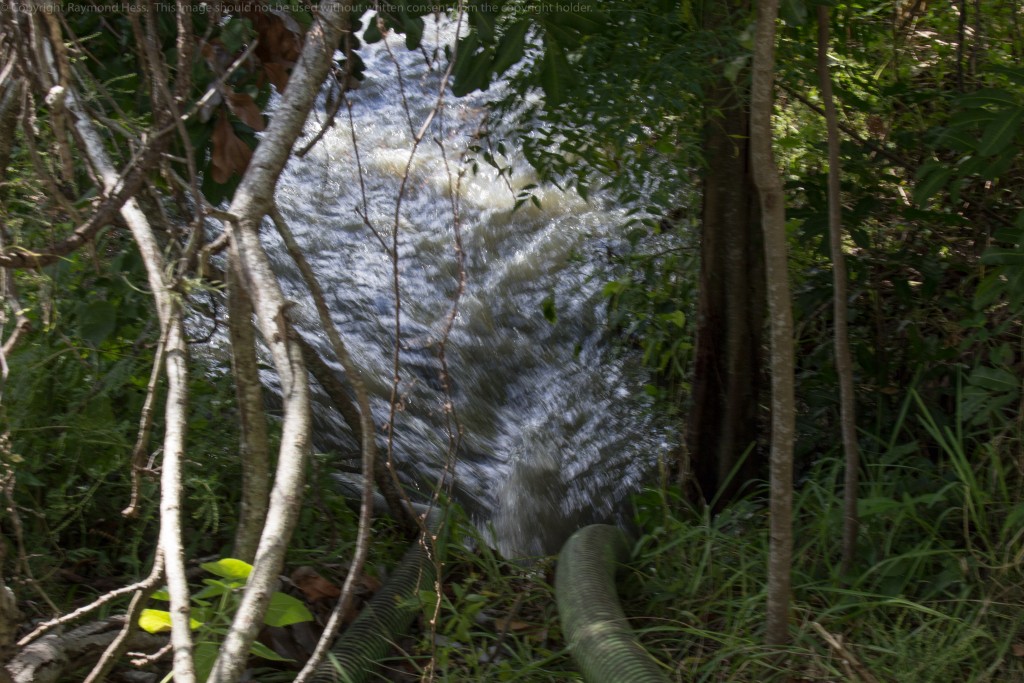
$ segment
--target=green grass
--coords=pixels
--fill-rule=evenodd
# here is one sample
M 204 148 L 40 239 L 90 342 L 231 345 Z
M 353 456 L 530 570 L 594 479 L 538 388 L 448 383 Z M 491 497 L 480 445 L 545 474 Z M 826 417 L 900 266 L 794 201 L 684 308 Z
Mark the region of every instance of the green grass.
M 850 575 L 839 576 L 842 465 L 837 457 L 824 457 L 800 478 L 794 502 L 796 532 L 790 648 L 782 652 L 762 646 L 767 556 L 767 506 L 757 493 L 715 516 L 683 503 L 673 491 L 647 491 L 636 500 L 642 535 L 636 543 L 634 563 L 621 585 L 626 609 L 645 646 L 664 664 L 669 680 L 707 682 L 905 681 L 915 683 L 1010 683 L 1024 680 L 1024 509 L 1018 465 L 1008 453 L 997 453 L 985 438 L 967 436 L 954 424 L 946 425 L 919 403 L 917 437 L 866 439 L 861 487 L 859 553 Z M 413 659 L 422 673 L 431 661 L 438 681 L 580 681 L 562 641 L 550 581 L 550 561 L 530 569 L 505 561 L 478 542 L 473 552 L 452 548 L 451 573 L 444 588 L 436 638 L 423 638 Z

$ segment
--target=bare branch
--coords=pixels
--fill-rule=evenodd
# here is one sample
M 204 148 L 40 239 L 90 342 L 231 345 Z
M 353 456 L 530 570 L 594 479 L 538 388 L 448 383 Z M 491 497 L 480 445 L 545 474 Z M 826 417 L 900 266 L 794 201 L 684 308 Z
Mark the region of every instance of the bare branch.
M 147 470 L 148 449 L 154 418 L 154 405 L 156 397 L 158 383 L 162 374 L 165 357 L 166 345 L 166 338 L 162 336 L 158 343 L 147 387 L 146 395 L 140 415 L 138 432 L 131 458 L 131 470 L 130 474 L 131 488 L 130 501 L 128 506 L 121 513 L 124 517 L 132 518 L 137 516 L 142 474 Z
M 146 603 L 162 581 L 164 573 L 164 558 L 162 550 L 158 549 L 151 572 L 147 578 L 135 584 L 136 590 L 131 602 L 124 616 L 124 624 L 120 632 L 108 646 L 97 662 L 93 669 L 82 683 L 100 683 L 105 680 L 110 671 L 131 645 L 131 639 L 138 631 L 137 619 Z
M 162 252 L 149 221 L 134 198 L 128 198 L 119 211 L 132 233 L 146 267 L 150 286 L 155 300 L 162 336 L 166 341 L 166 356 L 167 390 L 161 488 L 161 518 L 160 545 L 165 555 L 171 609 L 175 680 L 184 683 L 192 683 L 195 679 L 189 618 L 189 589 L 185 573 L 180 515 L 181 497 L 181 472 L 185 440 L 187 401 L 187 356 L 180 302 L 172 293 Z M 67 111 L 84 145 L 84 151 L 107 193 L 113 192 L 123 181 L 123 177 L 114 169 L 103 143 L 91 120 L 85 115 L 74 90 L 69 88 L 64 94 Z
M 212 683 L 235 683 L 241 675 L 251 646 L 261 625 L 275 583 L 283 565 L 284 555 L 301 507 L 305 460 L 309 451 L 310 401 L 308 380 L 300 349 L 292 338 L 286 302 L 259 238 L 260 223 L 270 208 L 275 185 L 329 71 L 335 48 L 342 34 L 341 5 L 327 1 L 320 6 L 317 22 L 308 29 L 301 55 L 293 70 L 287 89 L 236 191 L 229 212 L 238 218 L 229 222 L 232 240 L 253 304 L 260 331 L 269 348 L 280 380 L 284 409 L 281 444 L 267 519 L 247 585 L 235 617 L 208 680 Z

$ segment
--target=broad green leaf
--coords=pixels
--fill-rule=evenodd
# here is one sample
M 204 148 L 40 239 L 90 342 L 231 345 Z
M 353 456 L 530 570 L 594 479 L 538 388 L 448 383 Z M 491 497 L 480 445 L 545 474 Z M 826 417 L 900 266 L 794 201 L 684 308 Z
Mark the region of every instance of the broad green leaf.
M 456 65 L 454 69 L 452 91 L 456 96 L 461 97 L 477 90 L 485 90 L 489 88 L 493 49 L 481 49 L 481 43 L 477 33 L 471 32 L 457 42 Z
M 1020 266 L 1024 265 L 1024 251 L 1014 248 L 989 247 L 982 255 L 981 260 L 983 264 L 990 265 L 1007 265 Z
M 168 591 L 165 589 L 159 589 L 152 594 L 151 598 L 156 600 L 169 601 L 170 597 Z
M 144 609 L 140 614 L 138 621 L 138 625 L 144 630 L 152 634 L 171 631 L 171 616 L 168 611 L 162 610 Z M 202 622 L 190 618 L 190 628 L 194 630 L 202 626 Z
M 252 570 L 252 565 L 240 560 L 232 558 L 224 558 L 213 562 L 200 564 L 202 569 L 223 578 L 234 579 L 243 581 L 247 579 Z
M 264 622 L 269 626 L 282 627 L 301 622 L 311 621 L 313 616 L 303 602 L 289 595 L 276 591 L 272 596 Z
M 500 14 L 500 6 L 496 4 L 486 4 L 481 7 L 476 5 L 470 7 L 468 11 L 469 24 L 479 35 L 482 42 L 486 44 L 491 44 L 495 41 L 496 35 L 495 27 L 497 18 Z
M 418 49 L 421 43 L 424 30 L 424 22 L 421 16 L 417 16 L 402 12 L 403 29 L 406 36 L 405 40 L 407 49 L 412 50 Z
M 227 593 L 231 593 L 235 588 L 239 588 L 244 585 L 244 580 L 235 580 L 235 586 L 224 582 L 211 579 L 205 579 L 206 587 L 193 595 L 193 599 L 198 600 L 202 600 L 219 596 Z
M 983 310 L 995 303 L 1006 289 L 1006 283 L 1003 276 L 1003 268 L 997 268 L 984 277 L 979 283 L 976 289 L 972 304 L 975 310 Z
M 1003 368 L 999 368 L 980 366 L 973 370 L 968 380 L 970 384 L 992 391 L 1003 392 L 1016 391 L 1019 387 L 1021 382 L 1019 378 Z
M 208 678 L 219 652 L 219 643 L 204 641 L 196 644 L 194 652 L 194 657 L 196 676 L 198 681 L 206 681 Z
M 496 48 L 494 61 L 492 65 L 493 74 L 500 75 L 524 58 L 525 40 L 530 24 L 527 20 L 522 20 L 510 26 L 501 38 Z
M 966 108 L 977 107 L 981 107 L 985 105 L 996 105 L 1001 108 L 1006 107 L 1016 107 L 1018 103 L 1017 98 L 1007 91 L 1002 89 L 994 88 L 987 88 L 978 91 L 960 96 L 954 100 L 953 105 Z
M 273 661 L 289 662 L 294 660 L 281 656 L 269 647 L 257 641 L 254 641 L 250 649 L 250 653 L 265 659 Z
M 222 28 L 220 34 L 220 38 L 223 42 L 225 47 L 229 53 L 233 54 L 241 50 L 244 45 L 252 40 L 253 32 L 252 25 L 250 20 L 239 17 L 233 17 L 227 21 Z
M 603 286 L 602 290 L 603 296 L 610 297 L 617 295 L 628 288 L 629 284 L 620 280 L 617 280 L 608 282 Z
M 962 127 L 986 125 L 997 119 L 998 114 L 990 110 L 982 108 L 966 109 L 957 112 L 950 117 L 948 124 L 951 127 L 962 128 Z
M 372 44 L 380 41 L 383 37 L 378 25 L 376 14 L 368 19 L 367 23 L 367 27 L 363 34 L 363 41 L 368 44 Z
M 580 12 L 561 12 L 557 15 L 558 23 L 569 27 L 582 36 L 596 32 L 608 24 L 609 18 L 605 13 L 597 11 L 592 5 Z
M 937 145 L 965 153 L 977 151 L 978 141 L 976 136 L 972 130 L 965 126 L 951 126 L 941 133 L 937 140 Z
M 915 203 L 923 206 L 934 194 L 947 185 L 953 174 L 953 169 L 937 162 L 929 162 L 923 166 L 919 172 L 919 180 L 913 191 Z
M 988 124 L 983 134 L 979 148 L 979 153 L 985 156 L 991 156 L 1001 151 L 1012 144 L 1024 118 L 1024 108 L 1018 107 L 1001 112 L 995 120 Z
M 685 316 L 683 312 L 679 310 L 677 310 L 670 313 L 661 314 L 660 318 L 666 322 L 674 325 L 682 329 L 685 325 Z
M 558 43 L 549 36 L 545 40 L 545 51 L 540 74 L 541 84 L 545 94 L 547 103 L 553 107 L 564 101 L 572 73 L 564 52 Z

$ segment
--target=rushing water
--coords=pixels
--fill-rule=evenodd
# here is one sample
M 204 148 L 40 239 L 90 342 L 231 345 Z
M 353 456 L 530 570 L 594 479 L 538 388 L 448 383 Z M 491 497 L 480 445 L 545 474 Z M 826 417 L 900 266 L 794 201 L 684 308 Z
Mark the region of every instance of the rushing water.
M 609 244 L 622 213 L 553 188 L 540 188 L 541 208 L 528 205 L 513 213 L 514 191 L 482 162 L 477 176 L 467 170 L 457 194 L 467 282 L 446 347 L 454 415 L 461 430 L 458 451 L 452 459 L 438 352 L 459 282 L 450 187 L 465 163 L 465 150 L 481 116 L 480 99 L 448 97 L 413 155 L 413 137 L 436 102 L 444 64 L 429 66 L 424 54 L 407 51 L 400 38 L 391 38 L 390 53 L 381 44 L 362 51 L 367 67 L 365 84 L 352 94 L 355 145 L 344 107 L 334 127 L 305 158 L 292 161 L 280 180 L 277 201 L 322 281 L 334 319 L 353 356 L 369 378 L 377 424 L 387 423 L 395 337 L 395 301 L 389 253 L 362 219 L 361 211 L 388 246 L 394 236 L 396 204 L 406 166 L 410 168 L 399 215 L 397 239 L 401 280 L 401 400 L 394 427 L 394 457 L 409 480 L 426 490 L 446 472 L 454 482 L 454 496 L 494 530 L 495 543 L 507 554 L 552 553 L 575 527 L 591 521 L 614 518 L 622 500 L 638 487 L 663 444 L 663 437 L 636 397 L 642 379 L 629 360 L 614 357 L 604 324 L 605 303 L 600 295 Z M 332 356 L 304 287 L 282 248 L 267 231 L 272 256 L 308 338 Z M 353 452 L 356 447 L 339 418 L 320 410 L 315 441 L 319 449 Z M 452 27 L 436 26 L 427 31 L 426 42 L 451 40 Z M 553 324 L 542 313 L 542 301 L 552 296 L 558 321 Z M 530 182 L 529 173 L 519 168 L 512 179 L 513 188 Z M 393 59 L 399 59 L 403 89 Z M 316 131 L 322 112 L 309 126 Z

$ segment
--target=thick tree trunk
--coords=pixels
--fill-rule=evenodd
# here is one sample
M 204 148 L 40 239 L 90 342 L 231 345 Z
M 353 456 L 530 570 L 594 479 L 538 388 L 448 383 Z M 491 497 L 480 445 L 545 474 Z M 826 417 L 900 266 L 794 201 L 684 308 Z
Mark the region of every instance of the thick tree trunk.
M 758 428 L 758 402 L 762 369 L 762 344 L 764 321 L 764 258 L 757 202 L 750 170 L 748 133 L 749 121 L 745 103 L 737 95 L 735 85 L 722 78 L 711 94 L 711 107 L 722 114 L 711 118 L 706 125 L 704 146 L 707 169 L 704 180 L 700 286 L 692 405 L 687 441 L 694 475 L 705 499 L 718 507 L 728 502 L 747 482 L 756 476 L 758 468 L 757 454 L 748 452 L 755 447 Z

